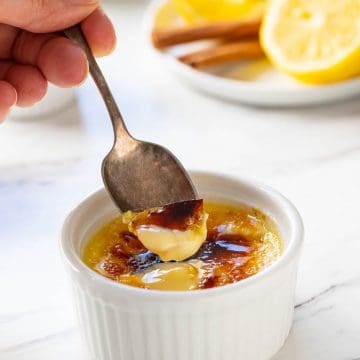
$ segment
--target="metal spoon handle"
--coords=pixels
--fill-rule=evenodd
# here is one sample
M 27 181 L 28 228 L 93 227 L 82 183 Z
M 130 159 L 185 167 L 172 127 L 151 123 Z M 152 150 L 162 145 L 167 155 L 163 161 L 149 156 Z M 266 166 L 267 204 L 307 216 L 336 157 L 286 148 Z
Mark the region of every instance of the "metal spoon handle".
M 115 100 L 105 79 L 103 74 L 98 65 L 93 55 L 85 37 L 79 24 L 72 27 L 64 30 L 65 35 L 70 39 L 82 47 L 86 54 L 89 65 L 89 69 L 90 73 L 102 96 L 105 103 L 112 122 L 115 138 L 126 135 L 131 137 L 127 129 L 118 107 Z

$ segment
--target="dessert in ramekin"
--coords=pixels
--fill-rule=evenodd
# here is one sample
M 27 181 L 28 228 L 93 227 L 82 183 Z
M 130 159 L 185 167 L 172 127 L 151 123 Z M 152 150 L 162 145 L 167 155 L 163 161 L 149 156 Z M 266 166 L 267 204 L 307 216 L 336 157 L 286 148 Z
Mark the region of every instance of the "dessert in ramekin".
M 281 255 L 268 267 L 251 276 L 228 285 L 191 291 L 160 291 L 129 286 L 112 280 L 89 268 L 82 259 L 84 248 L 91 235 L 104 224 L 115 217 L 118 211 L 104 190 L 99 191 L 80 204 L 69 216 L 64 225 L 61 243 L 62 252 L 71 275 L 81 330 L 88 350 L 92 359 L 97 360 L 185 359 L 189 360 L 228 359 L 239 358 L 243 359 L 266 360 L 276 353 L 285 341 L 292 323 L 297 266 L 303 235 L 302 219 L 289 201 L 272 189 L 240 179 L 207 173 L 193 173 L 192 178 L 202 198 L 217 202 L 240 203 L 259 209 L 274 221 L 283 243 L 284 248 Z
M 282 255 L 283 245 L 277 228 L 272 219 L 257 209 L 243 204 L 199 199 L 180 202 L 146 210 L 139 213 L 127 212 L 114 218 L 99 228 L 85 244 L 82 256 L 84 262 L 95 271 L 108 278 L 121 283 L 146 289 L 178 291 L 207 289 L 237 282 L 254 275 L 276 261 Z

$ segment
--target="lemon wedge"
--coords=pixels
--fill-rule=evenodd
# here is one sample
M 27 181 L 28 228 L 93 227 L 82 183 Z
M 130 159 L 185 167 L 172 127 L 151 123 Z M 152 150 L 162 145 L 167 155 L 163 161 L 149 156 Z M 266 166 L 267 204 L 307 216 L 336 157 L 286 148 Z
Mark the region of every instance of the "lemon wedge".
M 360 0 L 272 0 L 269 4 L 261 29 L 261 44 L 268 57 L 275 67 L 304 82 L 316 84 L 330 83 L 347 79 L 360 74 Z
M 196 23 L 216 21 L 232 20 L 246 18 L 257 18 L 263 15 L 265 4 L 265 0 L 170 0 L 180 15 L 189 23 Z

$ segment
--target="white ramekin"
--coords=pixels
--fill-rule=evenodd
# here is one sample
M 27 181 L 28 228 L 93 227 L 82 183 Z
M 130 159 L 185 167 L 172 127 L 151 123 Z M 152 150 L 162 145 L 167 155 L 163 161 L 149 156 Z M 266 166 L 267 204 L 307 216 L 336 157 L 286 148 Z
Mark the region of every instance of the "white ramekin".
M 254 276 L 237 283 L 212 289 L 184 292 L 166 292 L 145 290 L 116 283 L 94 272 L 81 261 L 81 251 L 90 234 L 105 222 L 113 217 L 117 211 L 105 191 L 101 190 L 92 195 L 71 212 L 64 224 L 61 243 L 61 250 L 71 277 L 81 332 L 91 359 L 96 360 L 227 360 L 235 359 L 250 360 L 267 360 L 280 349 L 289 333 L 293 316 L 297 266 L 303 235 L 303 228 L 300 216 L 291 203 L 281 195 L 270 188 L 240 179 L 214 174 L 193 172 L 192 178 L 201 196 L 205 198 L 233 201 L 240 201 L 259 208 L 274 219 L 278 226 L 285 245 L 284 253 L 276 263 Z

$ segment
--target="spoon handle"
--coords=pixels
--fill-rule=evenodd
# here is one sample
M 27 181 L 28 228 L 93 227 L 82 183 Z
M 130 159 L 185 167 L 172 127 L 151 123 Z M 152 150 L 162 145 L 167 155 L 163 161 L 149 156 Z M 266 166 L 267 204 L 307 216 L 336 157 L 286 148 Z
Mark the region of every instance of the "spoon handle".
M 115 100 L 105 79 L 103 74 L 98 65 L 94 57 L 80 26 L 81 25 L 76 25 L 72 27 L 64 30 L 65 35 L 70 39 L 82 47 L 86 54 L 89 65 L 89 70 L 92 77 L 99 90 L 104 101 L 111 119 L 114 131 L 115 138 L 125 135 L 131 137 L 127 129 L 124 121 Z

